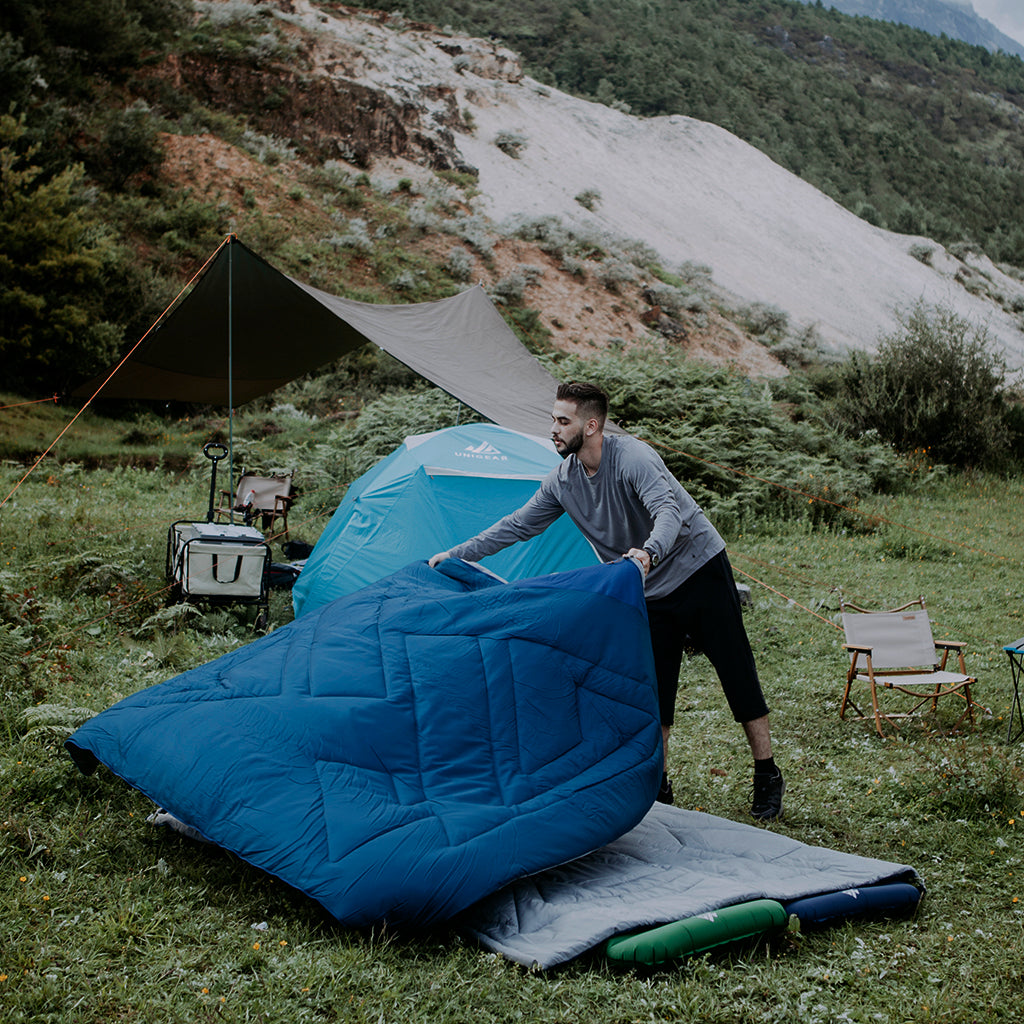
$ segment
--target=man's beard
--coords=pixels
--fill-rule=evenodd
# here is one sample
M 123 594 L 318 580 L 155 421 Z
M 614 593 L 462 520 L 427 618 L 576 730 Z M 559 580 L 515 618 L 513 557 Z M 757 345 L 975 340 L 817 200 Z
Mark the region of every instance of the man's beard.
M 584 435 L 581 430 L 574 438 L 569 438 L 561 437 L 562 444 L 561 448 L 556 449 L 563 459 L 567 458 L 571 455 L 576 454 L 581 450 L 584 442 Z

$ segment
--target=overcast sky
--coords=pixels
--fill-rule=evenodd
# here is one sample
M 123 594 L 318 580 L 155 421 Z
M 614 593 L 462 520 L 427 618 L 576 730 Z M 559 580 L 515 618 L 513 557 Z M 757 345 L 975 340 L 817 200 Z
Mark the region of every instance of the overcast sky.
M 975 12 L 980 16 L 988 20 L 1007 35 L 1024 44 L 1024 0 L 972 0 Z

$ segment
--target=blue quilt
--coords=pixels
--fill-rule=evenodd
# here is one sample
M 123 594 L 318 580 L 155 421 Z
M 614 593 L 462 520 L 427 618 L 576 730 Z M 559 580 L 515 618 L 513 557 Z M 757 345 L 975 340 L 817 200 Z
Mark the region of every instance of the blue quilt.
M 632 562 L 622 562 L 505 584 L 477 567 L 451 559 L 436 570 L 417 562 L 363 590 L 332 602 L 237 651 L 123 700 L 84 724 L 66 743 L 79 768 L 89 773 L 101 763 L 207 838 L 306 893 L 346 924 L 431 924 L 448 918 L 518 877 L 568 861 L 608 843 L 637 825 L 652 804 L 661 776 L 661 736 L 641 574 Z

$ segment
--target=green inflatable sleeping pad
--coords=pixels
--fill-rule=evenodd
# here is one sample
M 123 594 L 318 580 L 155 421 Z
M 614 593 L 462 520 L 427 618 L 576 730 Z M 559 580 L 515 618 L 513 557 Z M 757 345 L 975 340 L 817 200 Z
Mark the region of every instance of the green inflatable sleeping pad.
M 605 944 L 605 953 L 609 959 L 622 963 L 655 966 L 731 942 L 752 937 L 786 926 L 788 915 L 780 902 L 768 899 L 760 899 L 696 915 L 640 932 L 611 937 Z

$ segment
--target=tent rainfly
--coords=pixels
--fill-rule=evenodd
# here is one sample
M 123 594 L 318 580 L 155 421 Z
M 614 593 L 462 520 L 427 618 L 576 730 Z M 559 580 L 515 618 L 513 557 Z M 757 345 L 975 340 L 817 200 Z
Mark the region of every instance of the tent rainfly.
M 112 377 L 103 384 L 110 371 L 80 386 L 73 395 L 86 398 L 102 387 L 102 397 L 180 400 L 234 407 L 266 393 L 370 341 L 483 416 L 506 428 L 534 434 L 547 432 L 556 382 L 514 335 L 480 285 L 439 301 L 401 305 L 377 305 L 336 297 L 279 272 L 232 235 L 221 245 L 192 289 L 160 319 Z

